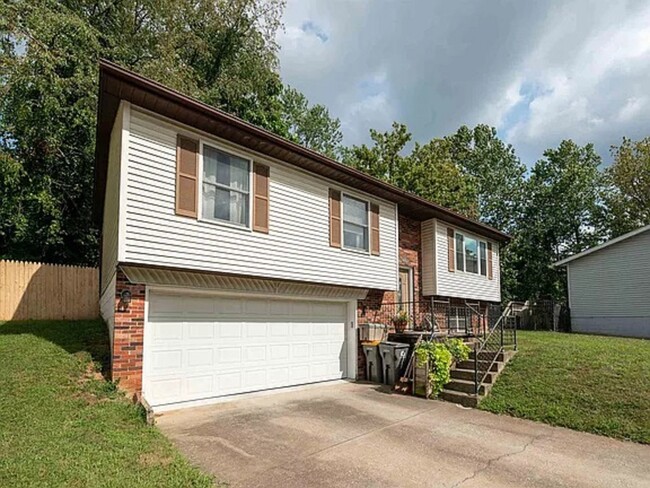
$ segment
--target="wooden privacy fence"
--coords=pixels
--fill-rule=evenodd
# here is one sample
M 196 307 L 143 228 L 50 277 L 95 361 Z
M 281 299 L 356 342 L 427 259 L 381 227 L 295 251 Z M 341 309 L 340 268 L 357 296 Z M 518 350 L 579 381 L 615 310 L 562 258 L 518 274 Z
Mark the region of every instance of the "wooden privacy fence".
M 99 317 L 98 292 L 99 281 L 97 268 L 0 260 L 0 321 L 8 320 L 69 319 L 92 319 Z

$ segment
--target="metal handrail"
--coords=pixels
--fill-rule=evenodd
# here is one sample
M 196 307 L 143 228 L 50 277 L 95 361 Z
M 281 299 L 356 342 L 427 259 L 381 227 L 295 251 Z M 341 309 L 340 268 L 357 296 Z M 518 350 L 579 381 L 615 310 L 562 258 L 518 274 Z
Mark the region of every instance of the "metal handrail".
M 475 393 L 478 394 L 482 383 L 496 361 L 497 357 L 502 353 L 504 348 L 503 335 L 503 324 L 505 317 L 509 316 L 512 308 L 512 302 L 509 302 L 497 321 L 480 344 L 480 348 L 475 346 L 474 355 L 474 363 Z M 479 374 L 478 361 L 480 360 L 480 356 L 490 342 L 490 340 L 498 330 L 500 333 L 500 337 L 498 350 L 494 354 L 490 363 L 479 379 Z

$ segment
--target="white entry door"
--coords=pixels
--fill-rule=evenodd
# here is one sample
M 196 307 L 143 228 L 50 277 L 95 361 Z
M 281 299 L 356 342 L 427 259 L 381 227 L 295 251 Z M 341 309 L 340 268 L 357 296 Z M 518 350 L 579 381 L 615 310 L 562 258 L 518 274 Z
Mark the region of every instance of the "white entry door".
M 315 301 L 227 296 L 198 295 L 153 291 L 149 295 L 148 319 L 145 328 L 143 392 L 146 400 L 153 406 L 157 406 L 275 388 L 346 378 L 348 360 L 346 332 L 347 303 L 341 302 Z

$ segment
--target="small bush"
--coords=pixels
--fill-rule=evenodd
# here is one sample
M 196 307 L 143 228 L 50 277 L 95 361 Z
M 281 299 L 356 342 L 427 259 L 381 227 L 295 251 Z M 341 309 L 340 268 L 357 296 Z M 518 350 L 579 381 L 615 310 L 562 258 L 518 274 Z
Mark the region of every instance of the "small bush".
M 419 344 L 415 350 L 417 364 L 421 367 L 428 363 L 429 367 L 428 378 L 432 398 L 438 396 L 445 386 L 451 380 L 450 373 L 452 362 L 465 360 L 469 358 L 470 348 L 459 339 L 451 339 L 443 343 L 432 341 L 424 341 Z

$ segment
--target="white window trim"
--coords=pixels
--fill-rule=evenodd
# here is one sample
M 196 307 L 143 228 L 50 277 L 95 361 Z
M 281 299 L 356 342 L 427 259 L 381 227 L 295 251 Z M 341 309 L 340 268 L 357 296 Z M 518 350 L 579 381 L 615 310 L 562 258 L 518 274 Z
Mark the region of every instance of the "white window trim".
M 364 198 L 342 191 L 341 192 L 341 249 L 347 251 L 367 255 L 371 255 L 371 242 L 370 213 L 370 201 Z M 367 249 L 353 248 L 345 246 L 344 228 L 345 218 L 345 212 L 344 197 L 346 197 L 366 203 L 367 227 L 366 225 L 368 238 L 367 243 Z
M 488 242 L 485 240 L 478 237 L 478 236 L 460 231 L 454 230 L 454 257 L 455 271 L 457 272 L 479 277 L 485 279 L 487 279 L 489 263 L 488 248 Z M 478 273 L 467 271 L 465 244 L 467 237 L 477 241 L 477 249 Z M 463 236 L 463 270 L 459 270 L 457 264 L 457 242 L 456 238 L 457 234 Z M 481 266 L 480 247 L 481 243 L 485 244 L 486 254 L 485 275 L 481 274 Z
M 253 217 L 252 213 L 253 197 L 253 169 L 254 161 L 250 156 L 223 146 L 212 141 L 201 138 L 200 140 L 198 178 L 199 193 L 198 212 L 198 221 L 206 223 L 216 225 L 252 232 L 252 223 Z M 242 225 L 234 222 L 217 219 L 208 218 L 203 216 L 203 189 L 204 147 L 205 145 L 248 161 L 249 166 L 248 171 L 249 180 L 248 203 L 248 225 Z

